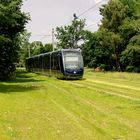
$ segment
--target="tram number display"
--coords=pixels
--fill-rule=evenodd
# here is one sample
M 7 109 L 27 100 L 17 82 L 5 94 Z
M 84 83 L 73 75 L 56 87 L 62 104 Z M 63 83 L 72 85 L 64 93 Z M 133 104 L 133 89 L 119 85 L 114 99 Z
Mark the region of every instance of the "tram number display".
M 78 61 L 78 57 L 69 56 L 71 57 L 66 56 L 66 62 L 70 62 L 71 60 L 71 62 L 76 61 Z

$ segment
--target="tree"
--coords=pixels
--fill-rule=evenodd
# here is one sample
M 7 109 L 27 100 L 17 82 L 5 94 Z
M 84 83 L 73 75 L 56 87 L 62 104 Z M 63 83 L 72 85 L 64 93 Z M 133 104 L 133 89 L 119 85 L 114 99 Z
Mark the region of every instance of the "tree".
M 82 49 L 85 65 L 87 65 L 89 67 L 96 69 L 98 66 L 101 69 L 107 70 L 111 70 L 112 68 L 112 66 L 110 64 L 114 63 L 112 62 L 113 60 L 110 55 L 108 50 L 106 49 L 108 48 L 102 47 L 101 41 L 102 43 L 102 40 L 100 32 L 91 33 L 89 32 L 87 36 L 87 37 L 89 40 L 83 45 Z
M 9 1 L 0 0 L 0 51 L 0 80 L 2 80 L 10 77 L 13 72 L 15 71 L 16 63 L 18 60 L 19 42 L 20 39 L 19 38 L 21 32 L 23 32 L 25 25 L 29 19 L 29 18 L 25 13 L 21 12 L 21 10 L 22 0 L 7 0 Z
M 137 35 L 131 38 L 129 43 L 127 47 L 122 53 L 121 60 L 121 64 L 122 62 L 125 71 L 127 71 L 140 72 L 140 34 Z
M 37 55 L 41 53 L 40 50 L 40 48 L 43 48 L 43 43 L 40 41 L 33 41 L 30 45 L 30 49 L 31 53 L 30 57 L 31 56 Z
M 36 42 L 36 46 L 33 51 L 33 55 L 37 55 L 43 53 L 51 52 L 53 49 L 53 48 L 52 44 L 45 44 L 44 46 L 42 42 Z
M 56 38 L 58 39 L 58 43 L 57 45 L 62 48 L 76 48 L 80 47 L 78 45 L 79 42 L 84 40 L 85 36 L 84 37 L 84 32 L 85 20 L 82 20 L 77 18 L 75 14 L 74 19 L 71 24 L 71 25 L 66 26 L 62 27 L 57 27 L 56 30 L 57 31 Z
M 44 52 L 49 52 L 53 51 L 53 45 L 51 44 L 45 44 L 44 47 L 45 48 Z
M 25 29 L 20 35 L 19 40 L 20 38 L 20 49 L 18 55 L 19 53 L 19 60 L 17 66 L 22 67 L 24 67 L 25 61 L 26 58 L 29 57 L 30 53 L 30 44 L 29 39 L 31 35 L 31 33 L 30 33 Z
M 121 0 L 122 2 L 123 3 L 128 5 L 129 7 L 129 11 L 127 16 L 124 21 L 123 21 L 121 26 L 119 27 L 121 35 L 122 35 L 125 41 L 126 49 L 121 53 L 121 57 L 120 60 L 123 66 L 123 69 L 126 71 L 140 72 L 139 60 L 140 60 L 140 27 L 140 11 L 139 13 L 140 5 L 140 0 L 126 0 Z
M 108 2 L 109 3 L 100 8 L 100 13 L 103 17 L 101 21 L 102 23 L 101 27 L 99 28 L 103 28 L 108 29 L 108 31 L 112 32 L 117 33 L 119 32 L 119 28 L 118 28 L 121 24 L 122 22 L 125 18 L 128 13 L 128 5 L 124 5 L 120 0 L 111 0 Z
M 123 44 L 123 39 L 119 31 L 119 27 L 121 26 L 122 22 L 125 18 L 128 13 L 128 5 L 124 5 L 120 0 L 110 0 L 108 4 L 103 6 L 100 10 L 102 17 L 103 15 L 102 24 L 100 28 L 100 32 L 102 32 L 102 46 L 107 48 L 110 53 L 110 55 L 111 53 L 113 58 L 114 56 L 115 64 L 116 65 L 112 64 L 116 70 L 120 71 L 121 70 L 120 57 L 121 52 L 125 49 L 124 42 Z
M 102 24 L 100 28 L 100 31 L 102 31 L 102 46 L 108 48 L 108 51 L 110 51 L 115 59 L 116 63 L 116 70 L 135 71 L 140 71 L 139 68 L 139 52 L 140 44 L 138 43 L 140 31 L 140 11 L 139 13 L 140 5 L 140 0 L 110 0 L 108 4 L 103 6 L 100 10 L 102 17 L 103 15 Z
M 127 46 L 129 43 L 130 39 L 134 36 L 138 34 L 140 34 L 140 11 L 139 13 L 140 5 L 140 0 L 120 0 L 123 4 L 128 6 L 128 11 L 126 16 L 125 19 L 124 19 L 119 27 L 119 31 L 121 35 L 124 39 L 124 46 Z
M 109 54 L 110 54 L 110 59 L 111 57 L 113 61 L 111 61 L 113 62 L 109 64 L 112 65 L 113 70 L 121 71 L 120 56 L 121 53 L 124 48 L 122 45 L 123 44 L 123 40 L 120 35 L 119 33 L 110 32 L 105 30 L 101 30 L 101 41 L 102 47 L 107 49 Z
M 31 43 L 30 46 L 31 56 L 38 55 L 42 53 L 44 53 L 49 52 L 53 50 L 53 48 L 52 44 L 48 44 L 42 45 L 44 44 L 40 41 L 35 41 Z

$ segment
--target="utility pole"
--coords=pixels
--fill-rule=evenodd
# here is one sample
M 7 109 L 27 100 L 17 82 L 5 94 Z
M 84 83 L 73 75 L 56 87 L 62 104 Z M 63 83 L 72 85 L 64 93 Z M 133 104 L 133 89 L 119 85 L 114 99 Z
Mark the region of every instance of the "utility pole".
M 73 47 L 76 48 L 77 48 L 77 43 L 75 34 L 73 34 Z M 74 23 L 76 21 L 78 17 L 77 18 L 76 13 L 73 14 L 74 19 Z
M 29 43 L 28 45 L 28 54 L 30 58 L 31 54 L 31 48 L 29 47 L 31 47 Z
M 54 50 L 54 28 L 52 28 L 52 40 L 53 52 Z
M 73 14 L 74 19 L 75 21 L 78 17 L 77 18 L 76 13 Z

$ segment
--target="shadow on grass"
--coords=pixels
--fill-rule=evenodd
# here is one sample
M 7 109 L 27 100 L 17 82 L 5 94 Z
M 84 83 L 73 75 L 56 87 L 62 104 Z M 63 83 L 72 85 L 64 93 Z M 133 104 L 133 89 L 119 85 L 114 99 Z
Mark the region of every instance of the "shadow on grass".
M 20 92 L 25 92 L 35 90 L 39 88 L 39 86 L 29 85 L 28 86 L 24 85 L 15 85 L 17 84 L 12 85 L 8 84 L 9 85 L 1 84 L 0 85 L 0 93 L 7 94 L 17 93 Z
M 21 71 L 20 69 L 16 71 L 15 76 L 13 76 L 13 78 L 9 80 L 4 82 L 0 82 L 0 93 L 7 94 L 9 94 L 21 92 L 25 92 L 35 90 L 39 88 L 41 88 L 41 85 L 40 87 L 39 82 L 43 81 L 44 80 L 39 80 L 35 77 L 39 76 L 31 73 L 28 73 L 24 70 L 22 69 Z
M 20 83 L 33 82 L 37 82 L 42 81 L 44 80 L 39 80 L 35 77 L 39 76 L 37 74 L 35 75 L 36 74 L 26 72 L 24 69 L 17 69 L 15 74 L 13 78 L 6 82 L 9 83 L 18 83 L 16 82 Z

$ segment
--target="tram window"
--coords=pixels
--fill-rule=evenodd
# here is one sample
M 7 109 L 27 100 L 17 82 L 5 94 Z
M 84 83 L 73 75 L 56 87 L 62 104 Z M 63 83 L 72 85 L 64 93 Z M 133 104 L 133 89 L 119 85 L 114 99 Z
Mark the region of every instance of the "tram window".
M 50 67 L 50 56 L 51 55 L 47 54 L 43 57 L 45 57 L 44 59 L 45 61 L 44 60 L 45 69 L 49 69 Z
M 59 57 L 58 53 L 54 53 L 53 52 L 52 57 L 51 63 L 52 69 L 56 70 L 60 70 L 59 63 Z
M 66 56 L 66 60 L 67 62 L 70 61 L 77 61 L 78 63 L 78 57 L 76 56 Z
M 83 66 L 81 66 L 82 62 L 82 58 L 80 53 L 78 52 L 67 52 L 64 54 L 65 68 L 71 69 L 75 68 L 79 68 Z

